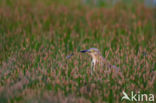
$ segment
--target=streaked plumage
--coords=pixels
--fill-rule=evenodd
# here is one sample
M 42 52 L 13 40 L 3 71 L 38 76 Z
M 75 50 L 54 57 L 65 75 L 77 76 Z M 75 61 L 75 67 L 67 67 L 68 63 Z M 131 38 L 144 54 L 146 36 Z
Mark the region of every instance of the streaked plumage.
M 95 71 L 97 65 L 104 68 L 111 69 L 115 69 L 117 71 L 120 69 L 114 65 L 112 65 L 101 55 L 100 51 L 96 48 L 91 48 L 87 50 L 83 50 L 79 52 L 84 53 L 85 53 L 89 54 L 92 58 L 91 67 L 91 74 L 94 70 Z
M 114 65 L 112 65 L 101 55 L 100 51 L 96 48 L 91 48 L 87 50 L 83 50 L 79 52 L 84 53 L 85 53 L 89 54 L 92 58 L 91 65 L 91 74 L 92 74 L 94 70 L 95 72 L 95 69 L 99 68 L 97 67 L 104 68 L 106 69 L 106 71 L 110 71 L 110 69 L 115 69 L 115 71 L 119 71 L 119 68 Z M 65 58 L 69 59 L 70 57 L 74 55 L 74 53 L 73 53 L 69 55 Z

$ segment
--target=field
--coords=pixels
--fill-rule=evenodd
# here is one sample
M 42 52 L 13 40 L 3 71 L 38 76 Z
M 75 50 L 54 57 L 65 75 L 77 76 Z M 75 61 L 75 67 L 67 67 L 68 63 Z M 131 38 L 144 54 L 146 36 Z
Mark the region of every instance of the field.
M 147 8 L 141 3 L 136 2 L 130 5 L 120 2 L 112 6 L 105 5 L 93 6 L 90 4 L 82 4 L 78 0 L 74 2 L 70 0 L 65 1 L 61 0 L 7 0 L 1 0 L 0 3 L 0 103 L 96 103 L 121 103 L 122 91 L 125 91 L 129 96 L 132 90 L 133 92 L 143 94 L 152 94 L 156 95 L 156 13 L 154 8 Z M 105 72 L 105 68 L 99 68 L 94 75 L 90 75 L 91 58 L 87 55 L 79 53 L 78 51 L 91 48 L 94 47 L 98 48 L 102 54 L 110 63 L 115 65 L 121 69 L 119 75 L 112 71 L 111 73 L 107 74 Z M 73 52 L 77 54 L 66 60 L 66 56 Z M 129 101 L 123 100 L 122 103 L 126 103 Z

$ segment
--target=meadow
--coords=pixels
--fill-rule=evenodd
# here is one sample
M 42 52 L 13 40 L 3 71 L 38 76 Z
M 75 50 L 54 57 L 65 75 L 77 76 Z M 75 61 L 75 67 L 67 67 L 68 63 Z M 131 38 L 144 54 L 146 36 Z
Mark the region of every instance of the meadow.
M 99 6 L 86 5 L 82 4 L 78 0 L 74 2 L 70 0 L 65 1 L 61 0 L 7 0 L 1 0 L 0 3 L 0 103 L 122 103 L 127 103 L 127 100 L 121 101 L 121 97 L 123 96 L 122 91 L 124 91 L 130 95 L 131 91 L 156 95 L 156 13 L 154 8 L 147 8 L 142 3 L 136 2 L 134 4 L 128 5 L 120 2 L 112 6 L 101 5 Z M 95 47 L 99 49 L 104 57 L 111 63 L 119 67 L 121 73 L 117 75 L 113 71 L 109 74 L 104 73 L 105 68 L 101 68 L 95 72 L 95 75 L 90 75 L 90 66 L 91 58 L 87 55 L 78 53 L 78 51 L 91 48 L 91 47 Z M 77 54 L 71 58 L 66 60 L 66 56 L 73 52 Z

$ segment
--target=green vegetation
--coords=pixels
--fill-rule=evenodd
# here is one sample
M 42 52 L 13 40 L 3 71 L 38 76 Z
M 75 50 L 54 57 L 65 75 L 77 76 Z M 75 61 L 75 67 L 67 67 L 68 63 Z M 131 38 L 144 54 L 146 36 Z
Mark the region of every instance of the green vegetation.
M 0 3 L 0 103 L 4 103 L 9 102 L 13 103 L 18 102 L 32 103 L 37 102 L 46 103 L 59 102 L 76 103 L 74 102 L 92 103 L 96 102 L 103 103 L 121 103 L 122 91 L 126 91 L 126 93 L 130 93 L 132 91 L 144 93 L 151 93 L 156 94 L 156 79 L 155 75 L 156 67 L 156 18 L 155 9 L 144 7 L 141 3 L 137 3 L 127 6 L 122 3 L 118 3 L 112 7 L 106 8 L 105 5 L 96 6 L 86 5 L 79 3 L 79 0 L 75 2 L 70 0 L 65 1 L 61 0 L 1 0 Z M 118 76 L 113 72 L 109 74 L 105 74 L 105 68 L 99 68 L 92 77 L 90 74 L 90 58 L 86 55 L 77 53 L 77 51 L 90 48 L 92 47 L 99 48 L 105 58 L 109 60 L 111 63 L 120 67 L 121 72 Z M 77 55 L 74 56 L 67 61 L 66 56 L 75 51 Z

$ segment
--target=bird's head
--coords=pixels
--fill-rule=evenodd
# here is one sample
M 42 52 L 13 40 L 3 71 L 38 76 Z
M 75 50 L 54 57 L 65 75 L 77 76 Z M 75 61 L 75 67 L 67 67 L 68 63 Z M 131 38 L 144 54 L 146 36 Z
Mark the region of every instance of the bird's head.
M 85 53 L 89 54 L 92 58 L 92 59 L 96 61 L 99 56 L 101 55 L 100 51 L 96 48 L 91 48 L 89 49 L 80 51 L 81 53 Z M 71 54 L 66 57 L 68 59 L 75 54 L 73 53 Z
M 96 48 L 90 48 L 90 49 L 79 51 L 82 53 L 86 53 L 90 55 L 93 59 L 97 58 L 97 57 L 100 53 L 100 51 Z

